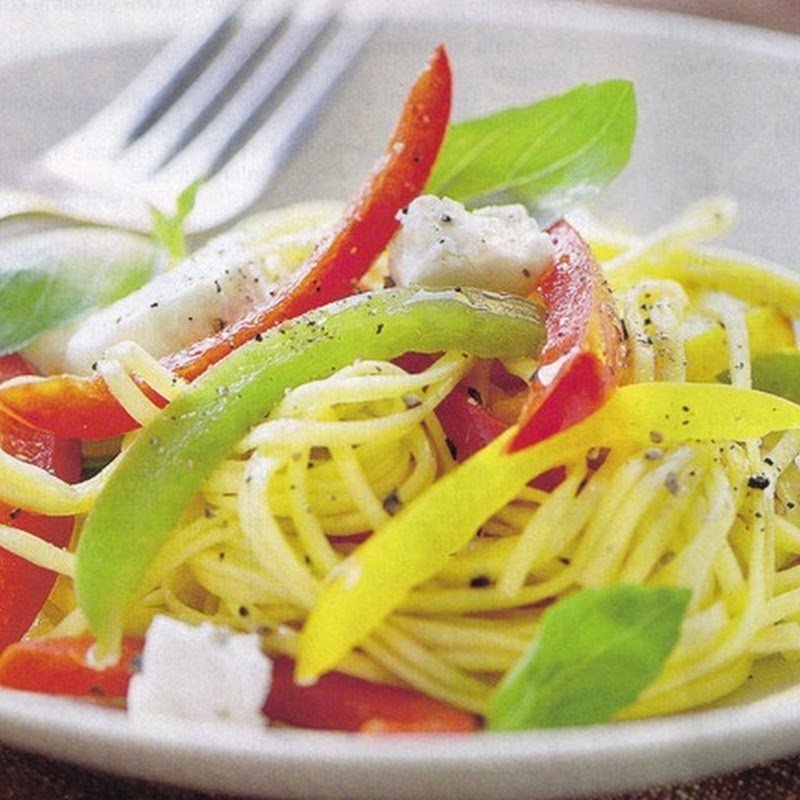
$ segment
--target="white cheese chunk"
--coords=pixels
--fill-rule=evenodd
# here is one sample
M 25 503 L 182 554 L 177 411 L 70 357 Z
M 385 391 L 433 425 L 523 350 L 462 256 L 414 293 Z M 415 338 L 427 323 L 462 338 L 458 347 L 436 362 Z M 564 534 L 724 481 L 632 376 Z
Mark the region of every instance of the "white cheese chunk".
M 553 257 L 554 247 L 549 237 L 521 205 L 489 206 L 469 212 L 459 203 L 448 198 L 424 195 L 415 199 L 399 216 L 401 227 L 389 248 L 389 273 L 396 285 L 467 286 L 522 295 L 526 295 L 534 285 L 538 276 Z
M 303 261 L 323 237 L 327 235 L 341 214 L 341 204 L 319 201 L 298 204 L 253 215 L 230 230 L 213 238 L 187 258 L 183 259 L 139 289 L 102 310 L 97 310 L 45 333 L 26 348 L 25 354 L 43 375 L 64 372 L 88 374 L 110 347 L 132 340 L 155 358 L 161 358 L 196 342 L 240 318 L 253 306 L 273 296 L 278 284 Z
M 127 340 L 136 341 L 154 358 L 160 358 L 217 331 L 238 317 L 253 304 L 265 299 L 274 287 L 264 263 L 254 257 L 252 243 L 244 233 L 236 232 L 218 237 L 192 256 L 182 261 L 173 270 L 161 274 L 136 291 L 109 306 L 87 316 L 71 335 L 64 348 L 62 371 L 87 375 L 109 347 Z
M 265 720 L 261 712 L 271 683 L 271 662 L 260 649 L 258 637 L 254 634 L 239 634 L 206 622 L 198 626 L 192 626 L 166 616 L 156 616 L 149 627 L 142 656 L 142 669 L 132 677 L 127 696 L 128 713 L 134 721 L 147 722 L 154 719 L 181 718 L 196 721 L 223 721 L 262 726 Z

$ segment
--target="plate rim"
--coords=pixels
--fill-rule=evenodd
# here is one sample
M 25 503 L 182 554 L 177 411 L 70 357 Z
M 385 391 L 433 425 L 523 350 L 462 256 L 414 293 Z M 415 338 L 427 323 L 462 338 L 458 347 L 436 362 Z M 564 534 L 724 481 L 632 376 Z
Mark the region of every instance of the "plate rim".
M 405 0 L 401 5 L 394 0 L 334 0 L 342 5 L 345 15 L 356 18 L 405 20 L 448 19 L 456 10 L 460 21 L 503 25 L 502 15 L 526 20 L 527 25 L 539 20 L 550 26 L 585 29 L 589 22 L 594 30 L 619 31 L 622 26 L 638 35 L 646 34 L 660 39 L 676 37 L 685 41 L 689 30 L 694 38 L 718 45 L 741 46 L 794 60 L 800 57 L 800 34 L 676 10 L 623 5 L 613 0 L 609 4 L 587 0 L 493 0 L 491 7 L 482 0 L 451 0 L 447 10 L 441 4 L 427 0 Z M 14 49 L 0 60 L 0 68 L 34 59 L 58 57 L 71 51 L 82 51 L 92 47 L 105 48 L 121 43 L 142 43 L 166 39 L 165 34 L 176 33 L 184 22 L 179 11 L 181 6 L 178 0 L 170 17 L 138 26 L 126 25 L 122 23 L 85 27 L 79 40 L 62 36 L 63 27 L 48 31 L 46 12 L 34 12 L 43 25 L 22 49 Z M 23 4 L 4 10 L 4 20 L 14 30 L 30 19 L 31 7 Z M 96 17 L 96 7 L 90 3 L 84 8 L 77 2 L 69 8 L 78 23 Z M 211 7 L 205 12 L 210 18 L 224 6 L 224 0 L 209 0 Z M 39 0 L 40 5 L 63 9 L 58 0 Z M 34 44 L 43 38 L 47 40 L 45 46 Z M 191 0 L 184 0 L 186 6 L 191 6 Z
M 519 766 L 534 756 L 542 791 L 528 787 L 527 798 L 553 797 L 550 789 L 561 791 L 554 782 L 561 765 L 579 756 L 600 765 L 622 742 L 630 752 L 644 754 L 667 744 L 682 761 L 679 769 L 664 763 L 649 766 L 647 774 L 658 783 L 678 778 L 682 781 L 779 757 L 799 749 L 788 740 L 800 733 L 800 707 L 793 711 L 782 702 L 788 694 L 800 697 L 800 687 L 746 705 L 723 707 L 649 720 L 614 723 L 609 725 L 511 733 L 482 732 L 468 737 L 409 738 L 404 741 L 353 737 L 351 735 L 315 731 L 268 730 L 257 742 L 248 736 L 231 746 L 231 727 L 226 725 L 199 726 L 178 720 L 142 731 L 120 712 L 63 698 L 53 698 L 0 688 L 0 742 L 92 767 L 107 770 L 105 759 L 110 745 L 117 743 L 127 746 L 156 771 L 143 776 L 134 766 L 115 764 L 114 772 L 148 780 L 164 780 L 193 788 L 248 792 L 238 775 L 225 778 L 212 769 L 197 777 L 178 775 L 171 769 L 171 755 L 201 761 L 222 753 L 250 769 L 269 767 L 275 777 L 291 786 L 290 770 L 314 756 L 314 763 L 354 770 L 363 778 L 365 772 L 388 764 L 394 770 L 413 766 L 427 773 L 429 778 L 404 796 L 424 798 L 430 789 L 430 782 L 453 774 L 467 760 L 480 762 L 488 749 L 500 762 L 497 766 Z M 553 0 L 503 0 L 503 10 L 524 11 L 529 22 L 585 30 L 587 19 L 593 27 L 617 30 L 624 21 L 631 34 L 713 42 L 800 63 L 800 35 L 669 11 Z M 352 4 L 354 14 L 367 2 L 373 13 L 408 21 L 414 13 L 424 17 L 441 6 L 414 0 L 401 11 L 390 0 L 367 1 Z M 640 787 L 643 774 L 622 776 L 617 769 L 605 772 L 602 781 L 578 789 L 578 796 Z M 309 781 L 303 797 L 369 797 L 372 795 L 353 793 L 353 785 L 341 771 L 333 788 Z M 514 796 L 522 783 L 505 783 L 500 795 L 471 773 L 482 799 Z M 487 22 L 487 5 L 482 0 L 461 0 L 459 8 Z M 69 48 L 50 54 L 30 54 L 0 64 L 1 70 L 33 58 L 62 58 Z M 713 750 L 713 763 L 697 764 L 690 757 L 699 745 Z M 751 748 L 745 758 L 735 752 L 737 745 L 751 744 L 756 734 L 758 747 Z M 76 731 L 97 748 L 76 749 Z M 531 765 L 521 777 L 530 779 Z M 131 43 L 149 41 L 131 36 Z M 187 736 L 176 740 L 176 731 Z

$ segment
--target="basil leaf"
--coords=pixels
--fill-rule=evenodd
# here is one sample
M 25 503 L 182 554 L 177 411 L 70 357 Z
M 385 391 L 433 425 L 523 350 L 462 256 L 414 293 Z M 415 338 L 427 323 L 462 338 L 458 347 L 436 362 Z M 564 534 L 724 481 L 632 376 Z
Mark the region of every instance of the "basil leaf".
M 429 192 L 450 197 L 472 207 L 489 204 L 522 203 L 541 224 L 550 224 L 569 209 L 592 198 L 619 174 L 629 159 L 637 122 L 633 83 L 622 80 L 610 80 L 593 85 L 583 84 L 563 94 L 548 98 L 528 106 L 508 109 L 491 115 L 451 125 L 427 186 Z
M 800 353 L 794 352 L 775 352 L 756 356 L 751 363 L 753 388 L 783 397 L 796 403 L 800 403 Z M 726 370 L 719 378 L 721 382 L 730 383 L 730 373 Z
M 197 192 L 202 184 L 202 180 L 196 180 L 178 195 L 175 213 L 170 215 L 163 212 L 155 206 L 151 206 L 151 213 L 153 220 L 153 228 L 152 235 L 155 241 L 163 245 L 172 258 L 176 260 L 184 258 L 187 254 L 185 223 L 188 217 L 194 209 Z
M 39 335 L 50 329 L 71 321 L 86 311 L 106 305 L 134 290 L 149 280 L 160 268 L 163 258 L 163 250 L 147 238 L 135 234 L 109 229 L 87 228 L 68 228 L 40 232 L 0 243 L 0 355 L 19 350 Z
M 506 675 L 490 697 L 487 716 L 489 727 L 495 730 L 506 730 L 592 724 L 606 721 L 635 700 L 644 688 L 657 678 L 678 639 L 683 617 L 691 592 L 684 588 L 618 585 L 600 589 L 586 589 L 560 601 L 545 612 L 540 632 L 530 649 Z

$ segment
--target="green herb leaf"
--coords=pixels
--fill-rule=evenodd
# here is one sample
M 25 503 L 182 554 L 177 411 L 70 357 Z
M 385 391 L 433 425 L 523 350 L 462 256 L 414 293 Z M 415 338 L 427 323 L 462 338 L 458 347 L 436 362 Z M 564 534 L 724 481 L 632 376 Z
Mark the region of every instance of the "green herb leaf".
M 751 363 L 753 388 L 783 397 L 796 403 L 800 403 L 800 353 L 794 352 L 775 352 L 756 356 Z M 727 370 L 718 377 L 721 382 L 730 383 L 730 374 Z
M 505 730 L 592 724 L 606 721 L 635 700 L 644 688 L 657 678 L 679 637 L 682 620 L 690 597 L 690 590 L 681 588 L 618 585 L 600 589 L 586 589 L 560 601 L 545 612 L 540 633 L 529 650 L 503 679 L 490 698 L 487 716 L 490 729 Z
M 70 228 L 46 231 L 0 242 L 0 355 L 18 350 L 46 331 L 71 321 L 88 310 L 106 305 L 134 290 L 149 280 L 160 267 L 163 260 L 163 251 L 149 239 L 135 234 L 109 229 L 87 228 Z
M 163 245 L 172 258 L 176 260 L 181 259 L 187 255 L 186 238 L 184 223 L 194 208 L 197 192 L 202 184 L 203 180 L 196 180 L 180 193 L 177 199 L 175 213 L 171 215 L 165 213 L 151 205 L 151 212 L 153 219 L 153 226 L 152 235 L 155 241 Z
M 542 225 L 551 223 L 569 209 L 592 198 L 619 174 L 629 159 L 637 122 L 635 98 L 632 82 L 621 80 L 611 80 L 592 85 L 580 85 L 567 92 L 524 107 L 513 108 L 450 126 L 426 191 L 447 196 L 471 206 L 505 203 L 523 203 Z

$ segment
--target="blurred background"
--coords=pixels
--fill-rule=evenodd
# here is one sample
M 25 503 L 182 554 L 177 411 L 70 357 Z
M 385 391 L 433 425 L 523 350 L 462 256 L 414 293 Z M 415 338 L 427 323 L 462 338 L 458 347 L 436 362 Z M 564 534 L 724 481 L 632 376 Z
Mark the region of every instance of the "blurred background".
M 590 0 L 597 4 L 604 2 L 609 4 L 667 10 L 732 20 L 743 23 L 800 33 L 800 4 L 795 0 Z

